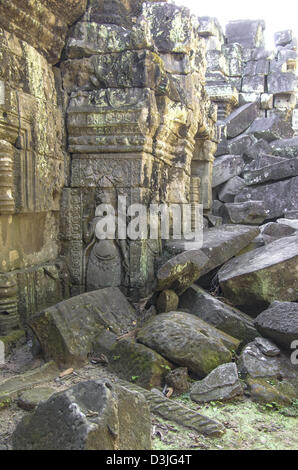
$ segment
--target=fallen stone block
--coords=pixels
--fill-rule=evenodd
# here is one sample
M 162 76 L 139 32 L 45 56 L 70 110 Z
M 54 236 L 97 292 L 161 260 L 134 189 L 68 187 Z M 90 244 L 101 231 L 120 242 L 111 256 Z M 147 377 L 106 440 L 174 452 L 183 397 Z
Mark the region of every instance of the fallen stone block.
M 282 217 L 284 213 L 290 210 L 297 210 L 298 208 L 297 190 L 298 182 L 298 177 L 291 178 L 275 182 L 263 183 L 259 185 L 250 186 L 242 190 L 235 198 L 235 202 L 263 201 L 264 208 L 268 213 L 267 219 L 272 219 Z
M 298 252 L 298 236 L 286 237 L 232 259 L 221 268 L 218 273 L 219 282 L 225 297 L 231 301 L 232 303 L 255 317 L 274 300 L 285 301 L 296 301 L 298 298 L 298 274 L 297 270 Z
M 25 391 L 18 397 L 17 403 L 20 408 L 26 411 L 32 411 L 38 406 L 40 402 L 48 400 L 56 391 L 55 389 L 48 387 L 38 387 L 33 389 Z
M 180 298 L 180 302 L 179 307 L 184 310 L 196 316 L 220 330 L 240 340 L 242 345 L 251 341 L 259 334 L 253 324 L 253 320 L 247 315 L 235 308 L 226 304 L 215 297 L 209 294 L 197 285 L 192 285 Z
M 293 232 L 297 230 L 298 230 L 298 218 L 294 219 L 280 218 L 281 219 L 277 219 L 277 223 L 282 226 L 286 226 L 290 229 L 288 230 L 292 229 Z
M 260 139 L 254 144 L 249 148 L 247 149 L 246 156 L 247 156 L 249 160 L 253 161 L 257 160 L 258 157 L 262 155 L 271 155 L 271 153 L 272 153 L 270 144 L 265 140 L 264 139 Z
M 243 171 L 245 165 L 242 155 L 224 155 L 215 159 L 213 168 L 213 172 L 212 187 L 216 187 L 225 182 L 231 179 L 232 177 L 237 176 Z
M 254 200 L 241 203 L 226 203 L 224 207 L 227 217 L 227 221 L 237 224 L 247 224 L 258 225 L 262 223 L 268 217 L 268 213 L 265 209 L 263 201 L 256 201 Z
M 271 304 L 269 308 L 261 313 L 255 320 L 255 326 L 260 333 L 264 336 L 271 339 L 281 347 L 289 351 L 293 351 L 292 343 L 298 340 L 298 304 L 294 302 L 282 302 L 276 301 Z
M 136 339 L 141 343 L 155 350 L 170 361 L 179 365 L 185 367 L 199 377 L 204 377 L 220 364 L 230 362 L 232 358 L 232 351 L 237 350 L 240 342 L 234 338 L 220 331 L 193 315 L 183 312 L 169 312 L 158 316 L 143 327 L 139 332 Z
M 276 181 L 292 177 L 298 176 L 298 159 L 285 159 L 284 161 L 275 163 L 274 165 L 267 166 L 261 169 L 252 171 L 246 171 L 242 174 L 247 185 L 252 185 L 259 184 L 270 181 Z
M 149 408 L 143 395 L 137 392 L 132 392 L 118 385 L 113 384 L 107 380 L 94 381 L 82 382 L 63 392 L 54 394 L 48 401 L 40 403 L 32 415 L 24 417 L 13 433 L 12 440 L 14 450 L 151 450 L 151 422 Z
M 271 357 L 279 356 L 281 352 L 279 348 L 276 345 L 276 344 L 269 340 L 265 338 L 261 337 L 255 337 L 254 342 L 262 353 L 266 356 Z
M 243 390 L 239 380 L 237 367 L 235 363 L 230 363 L 228 364 L 224 364 L 219 366 L 215 369 L 206 377 L 202 381 L 196 382 L 191 386 L 190 396 L 192 400 L 198 403 L 201 403 L 220 400 L 221 401 L 230 400 L 235 397 L 243 394 Z
M 282 31 L 281 31 L 274 33 L 274 42 L 276 47 L 281 46 L 285 46 L 290 43 L 293 39 L 293 35 L 292 30 L 284 30 Z
M 185 250 L 189 250 L 189 258 L 194 258 L 195 255 L 202 258 L 202 254 L 207 257 L 207 261 L 201 268 L 200 277 L 220 266 L 237 254 L 243 249 L 248 246 L 253 239 L 259 234 L 259 228 L 250 226 L 228 224 L 208 229 L 203 234 L 203 247 L 200 242 L 198 250 L 196 242 L 189 242 L 182 240 L 171 241 L 167 243 L 167 249 L 173 253 L 178 253 Z
M 255 119 L 248 131 L 249 134 L 253 134 L 256 138 L 265 140 L 269 142 L 279 139 L 285 139 L 290 138 L 294 135 L 294 131 L 292 128 L 291 123 L 281 118 L 277 115 L 274 115 L 269 117 Z
M 172 369 L 173 365 L 155 351 L 142 344 L 136 342 L 134 338 L 129 336 L 119 337 L 109 331 L 105 331 L 99 334 L 94 343 L 93 351 L 93 357 L 101 357 L 103 354 L 107 359 L 108 363 L 107 367 L 109 371 L 113 372 L 123 380 L 132 381 L 136 384 L 148 389 L 155 387 L 159 387 L 163 386 L 164 378 L 168 371 Z
M 158 313 L 165 313 L 170 311 L 177 310 L 179 302 L 179 298 L 177 294 L 172 290 L 167 289 L 161 292 L 158 297 L 156 306 L 157 308 Z
M 264 225 L 260 227 L 261 233 L 263 235 L 267 235 L 276 239 L 280 239 L 281 238 L 290 236 L 294 234 L 295 233 L 295 229 L 288 225 L 282 223 L 278 223 L 270 222 L 269 223 Z M 284 219 L 280 219 L 278 220 L 282 220 Z
M 275 164 L 278 163 L 284 162 L 286 160 L 282 157 L 274 156 L 261 153 L 255 157 L 255 159 L 245 166 L 243 173 L 243 175 L 247 172 L 252 171 L 259 170 L 264 168 Z
M 238 368 L 239 372 L 243 378 L 249 377 L 256 378 L 263 377 L 280 379 L 289 378 L 293 379 L 297 378 L 297 373 L 298 369 L 297 366 L 292 365 L 290 359 L 282 353 L 278 356 L 270 357 L 264 354 L 256 343 L 252 342 L 247 345 L 243 350 L 238 361 Z
M 59 376 L 59 370 L 56 364 L 52 360 L 44 365 L 35 369 L 26 372 L 6 379 L 0 383 L 0 401 L 7 399 L 13 399 L 17 397 L 21 392 L 32 388 L 37 385 L 47 382 L 51 381 Z
M 240 193 L 242 189 L 246 186 L 246 183 L 243 178 L 241 178 L 237 176 L 235 176 L 225 183 L 221 189 L 219 191 L 218 196 L 220 200 L 220 201 L 228 203 L 233 202 L 236 195 Z
M 136 323 L 136 312 L 119 289 L 111 287 L 80 295 L 64 301 L 42 312 L 30 320 L 30 326 L 40 342 L 44 356 L 48 359 L 53 359 L 61 368 L 65 368 L 75 365 L 81 365 L 87 360 L 88 354 L 92 352 L 92 345 L 94 340 L 99 333 L 107 329 L 118 335 L 126 333 L 135 327 Z
M 157 272 L 157 284 L 156 289 L 159 291 L 170 289 L 174 291 L 178 295 L 180 295 L 196 280 L 200 277 L 202 269 L 208 260 L 207 256 L 200 250 L 193 251 L 186 251 L 172 258 L 163 265 Z
M 141 392 L 144 395 L 149 405 L 151 413 L 155 414 L 168 421 L 171 421 L 189 429 L 195 430 L 197 432 L 204 435 L 214 437 L 219 437 L 223 435 L 225 431 L 225 427 L 220 423 L 201 414 L 185 406 L 177 401 L 169 399 L 162 395 L 142 389 L 141 387 L 120 380 L 119 383 L 129 390 Z
M 227 141 L 227 147 L 228 151 L 224 153 L 234 155 L 241 155 L 246 154 L 253 144 L 257 142 L 257 140 L 254 136 L 246 134 L 243 134 L 239 136 Z
M 282 157 L 291 158 L 297 157 L 298 155 L 298 137 L 294 137 L 290 139 L 283 139 L 275 141 L 270 143 L 271 152 L 275 155 Z
M 233 138 L 238 136 L 245 131 L 258 116 L 258 109 L 256 103 L 248 103 L 238 108 L 229 115 L 224 122 L 226 126 L 227 132 L 227 138 Z
M 280 391 L 277 387 L 270 384 L 267 380 L 260 378 L 251 378 L 249 377 L 246 382 L 248 388 L 248 392 L 252 401 L 266 405 L 271 404 L 276 404 L 280 405 L 287 406 L 291 405 L 294 398 L 294 392 L 292 397 L 290 397 Z

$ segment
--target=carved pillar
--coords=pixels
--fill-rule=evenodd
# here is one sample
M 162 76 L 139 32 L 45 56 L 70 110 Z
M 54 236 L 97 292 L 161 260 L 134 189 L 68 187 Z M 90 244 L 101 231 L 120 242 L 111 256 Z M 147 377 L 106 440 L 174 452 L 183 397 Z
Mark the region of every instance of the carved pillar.
M 199 177 L 197 176 L 191 176 L 190 185 L 190 192 L 191 212 L 191 227 L 192 231 L 196 229 L 196 207 L 200 202 L 200 188 L 201 182 Z
M 0 140 L 0 214 L 9 214 L 14 213 L 15 209 L 15 205 L 13 196 L 12 192 L 13 188 L 13 155 L 14 149 L 11 144 L 4 140 Z
M 0 335 L 4 335 L 8 333 L 12 330 L 18 328 L 19 324 L 18 305 L 18 288 L 16 282 L 12 276 L 7 276 L 1 275 L 0 278 Z

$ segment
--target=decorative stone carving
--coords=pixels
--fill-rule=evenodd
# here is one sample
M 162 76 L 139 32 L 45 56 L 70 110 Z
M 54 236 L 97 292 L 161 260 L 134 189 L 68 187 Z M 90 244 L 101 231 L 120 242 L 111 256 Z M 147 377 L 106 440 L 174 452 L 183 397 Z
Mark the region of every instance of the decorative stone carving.
M 12 194 L 13 190 L 13 146 L 6 141 L 0 139 L 0 214 L 6 214 L 13 213 L 15 209 L 14 199 Z
M 6 334 L 19 326 L 19 318 L 17 305 L 18 301 L 18 288 L 15 280 L 12 276 L 8 276 L 0 275 L 0 336 Z

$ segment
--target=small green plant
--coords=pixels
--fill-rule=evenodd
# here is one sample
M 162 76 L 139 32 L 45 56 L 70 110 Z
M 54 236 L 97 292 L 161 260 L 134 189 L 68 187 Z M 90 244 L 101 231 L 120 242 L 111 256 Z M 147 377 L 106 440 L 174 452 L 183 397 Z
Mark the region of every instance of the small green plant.
M 185 403 L 189 403 L 191 401 L 190 394 L 188 393 L 184 393 L 179 397 L 179 401 L 180 400 Z
M 113 358 L 114 361 L 116 361 L 120 359 L 120 356 L 114 355 Z
M 140 376 L 132 376 L 131 379 L 132 382 L 136 382 L 139 377 Z

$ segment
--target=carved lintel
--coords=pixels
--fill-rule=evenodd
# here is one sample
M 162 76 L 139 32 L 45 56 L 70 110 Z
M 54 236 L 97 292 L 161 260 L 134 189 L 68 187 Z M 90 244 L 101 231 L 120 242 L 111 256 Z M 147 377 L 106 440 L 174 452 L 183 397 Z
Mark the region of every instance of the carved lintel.
M 14 213 L 15 209 L 15 204 L 13 196 L 13 157 L 14 149 L 12 145 L 6 141 L 0 139 L 0 214 L 9 214 Z

